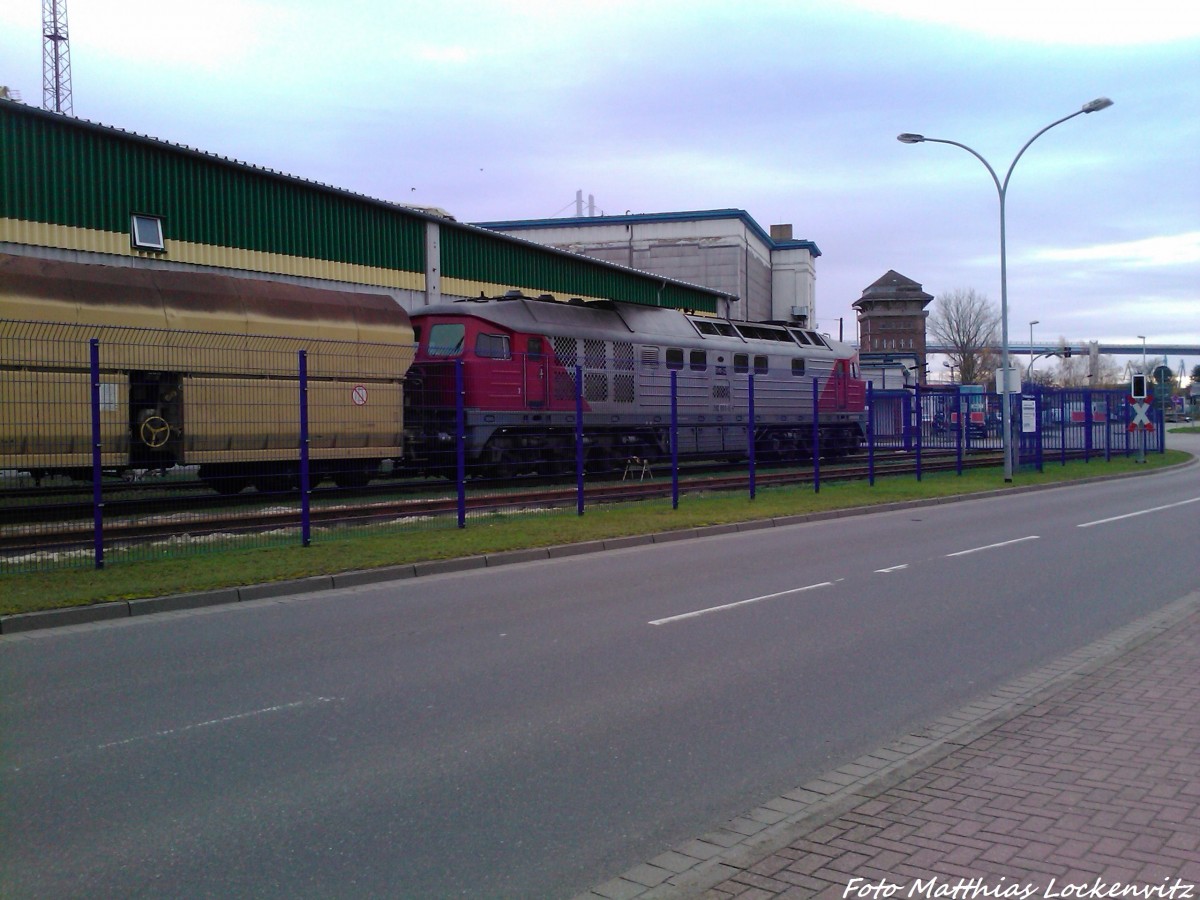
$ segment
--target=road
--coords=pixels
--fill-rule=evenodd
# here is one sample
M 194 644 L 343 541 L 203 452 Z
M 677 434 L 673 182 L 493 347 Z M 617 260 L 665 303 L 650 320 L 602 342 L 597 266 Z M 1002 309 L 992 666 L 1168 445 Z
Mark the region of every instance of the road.
M 1200 509 L 1200 468 L 1183 471 L 426 578 L 273 602 L 259 602 L 0 638 L 1 795 L 0 894 L 6 897 L 555 897 L 582 891 L 1091 640 L 1200 587 L 1194 552 Z

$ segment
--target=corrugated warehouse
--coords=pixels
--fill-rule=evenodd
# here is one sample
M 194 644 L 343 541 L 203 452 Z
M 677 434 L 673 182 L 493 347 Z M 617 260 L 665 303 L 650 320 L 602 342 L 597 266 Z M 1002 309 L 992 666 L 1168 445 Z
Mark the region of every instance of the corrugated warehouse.
M 564 252 L 423 212 L 178 145 L 0 99 L 0 251 L 86 262 L 149 267 L 197 269 L 355 291 L 387 292 L 409 310 L 448 299 L 496 296 L 515 291 L 559 299 L 606 299 L 725 315 L 732 298 L 728 294 Z

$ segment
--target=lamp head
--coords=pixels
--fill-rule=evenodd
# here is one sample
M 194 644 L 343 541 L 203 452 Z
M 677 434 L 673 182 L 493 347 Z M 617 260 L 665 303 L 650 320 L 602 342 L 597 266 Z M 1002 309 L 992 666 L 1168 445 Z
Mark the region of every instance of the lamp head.
M 1082 112 L 1091 114 L 1090 113 L 1101 110 L 1113 105 L 1113 101 L 1107 97 L 1102 97 L 1093 100 L 1083 105 Z
M 919 143 L 925 141 L 925 137 L 921 134 L 907 133 L 903 133 L 897 136 L 897 140 L 903 143 L 910 144 Z

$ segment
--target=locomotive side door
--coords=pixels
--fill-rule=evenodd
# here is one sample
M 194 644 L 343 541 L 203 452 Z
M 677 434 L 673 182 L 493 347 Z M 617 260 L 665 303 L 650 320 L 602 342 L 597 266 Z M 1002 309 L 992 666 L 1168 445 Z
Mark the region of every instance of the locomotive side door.
M 848 360 L 835 360 L 833 375 L 836 410 L 846 410 L 848 402 L 847 396 L 848 380 Z
M 525 392 L 527 407 L 540 409 L 546 406 L 548 387 L 547 358 L 545 350 L 544 338 L 539 337 L 528 337 L 524 366 L 525 370 Z

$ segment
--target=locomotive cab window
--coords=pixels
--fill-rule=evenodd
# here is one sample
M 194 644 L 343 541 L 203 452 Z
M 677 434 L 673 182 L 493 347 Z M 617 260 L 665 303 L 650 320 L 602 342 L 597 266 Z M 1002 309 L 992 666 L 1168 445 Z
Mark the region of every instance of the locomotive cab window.
M 475 355 L 482 358 L 501 359 L 511 359 L 509 339 L 507 335 L 497 334 L 479 333 L 476 338 L 475 347 Z
M 756 375 L 765 375 L 769 373 L 769 366 L 768 357 L 755 355 L 754 360 L 754 370 Z
M 791 363 L 793 376 L 803 376 L 805 373 L 805 360 L 802 358 L 793 358 Z
M 749 372 L 749 358 L 748 354 L 742 353 L 734 354 L 734 370 L 735 374 L 745 374 Z
M 532 337 L 528 339 L 527 348 L 528 355 L 532 357 L 539 357 L 544 355 L 544 346 L 542 338 L 538 337 Z
M 667 369 L 682 370 L 684 363 L 684 354 L 682 348 L 667 348 L 665 357 Z
M 430 327 L 427 349 L 428 355 L 432 357 L 449 357 L 461 355 L 463 349 L 465 337 L 465 325 L 458 323 L 438 323 Z
M 694 371 L 704 371 L 707 367 L 706 351 L 702 350 L 690 350 L 689 368 Z

